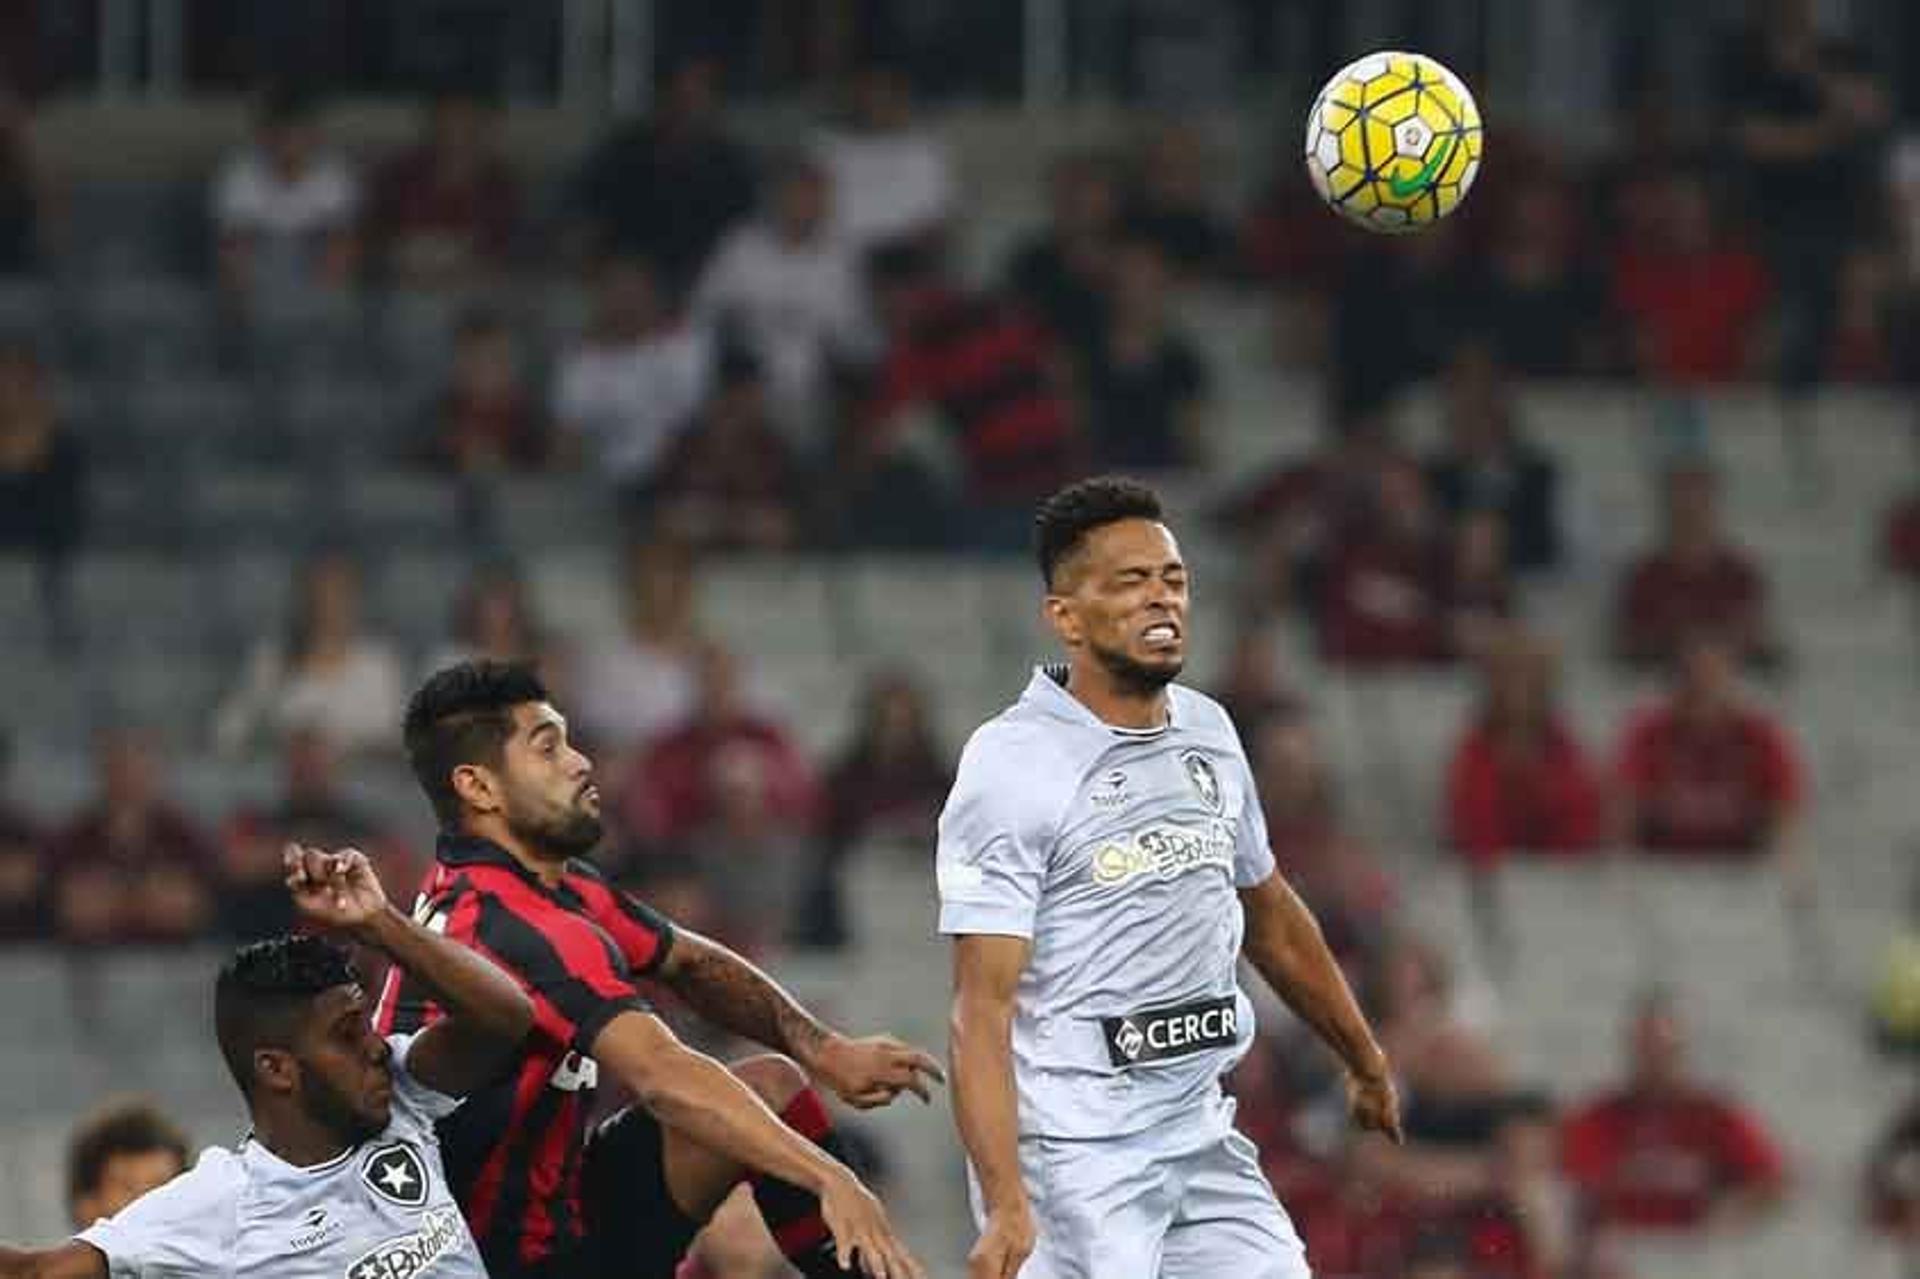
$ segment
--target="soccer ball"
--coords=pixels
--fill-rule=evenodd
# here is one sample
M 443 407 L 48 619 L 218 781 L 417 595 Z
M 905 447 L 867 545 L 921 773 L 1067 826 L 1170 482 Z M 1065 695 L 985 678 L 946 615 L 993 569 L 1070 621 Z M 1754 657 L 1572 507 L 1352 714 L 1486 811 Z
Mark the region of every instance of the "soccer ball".
M 1478 107 L 1464 83 L 1442 64 L 1421 54 L 1385 50 L 1362 57 L 1335 74 L 1321 90 L 1307 118 L 1304 161 L 1315 190 L 1339 215 L 1371 231 L 1394 234 L 1415 231 L 1447 215 L 1464 199 L 1477 174 L 1484 142 Z

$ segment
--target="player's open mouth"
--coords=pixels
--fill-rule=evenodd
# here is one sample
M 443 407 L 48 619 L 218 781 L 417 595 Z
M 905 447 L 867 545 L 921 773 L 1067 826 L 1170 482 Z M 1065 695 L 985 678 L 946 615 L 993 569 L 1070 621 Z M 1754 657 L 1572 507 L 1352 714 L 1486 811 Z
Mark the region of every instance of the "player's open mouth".
M 1165 647 L 1177 644 L 1180 640 L 1179 628 L 1169 621 L 1148 626 L 1141 634 L 1142 641 L 1152 647 Z

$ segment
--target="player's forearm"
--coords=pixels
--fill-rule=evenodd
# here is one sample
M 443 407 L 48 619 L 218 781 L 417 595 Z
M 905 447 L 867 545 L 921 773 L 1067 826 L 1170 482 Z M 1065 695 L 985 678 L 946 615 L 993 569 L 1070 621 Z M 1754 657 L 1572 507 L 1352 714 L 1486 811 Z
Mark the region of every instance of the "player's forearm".
M 1018 1151 L 1018 1102 L 1011 1048 L 1012 1007 L 960 994 L 954 1002 L 950 1033 L 953 1102 L 959 1135 L 978 1178 L 988 1210 L 1027 1202 L 1020 1174 Z
M 657 976 L 705 1020 L 739 1036 L 789 1055 L 809 1069 L 835 1035 L 769 976 L 729 948 L 683 929 L 677 934 L 666 966 Z
M 665 1125 L 677 1129 L 698 1144 L 814 1193 L 821 1193 L 833 1178 L 846 1171 L 819 1147 L 781 1122 L 756 1094 L 717 1061 L 682 1044 L 656 1017 L 623 1013 L 592 1044 L 594 1058 L 631 1089 L 642 1104 Z
M 418 982 L 430 997 L 464 1025 L 506 1044 L 519 1044 L 533 1024 L 534 1011 L 530 999 L 504 971 L 474 951 L 416 923 L 390 905 L 356 933 L 358 940 L 379 950 Z
M 1277 995 L 1335 1051 L 1353 1074 L 1367 1080 L 1385 1077 L 1388 1063 L 1314 917 L 1289 886 L 1277 877 L 1247 894 L 1247 929 L 1244 952 Z

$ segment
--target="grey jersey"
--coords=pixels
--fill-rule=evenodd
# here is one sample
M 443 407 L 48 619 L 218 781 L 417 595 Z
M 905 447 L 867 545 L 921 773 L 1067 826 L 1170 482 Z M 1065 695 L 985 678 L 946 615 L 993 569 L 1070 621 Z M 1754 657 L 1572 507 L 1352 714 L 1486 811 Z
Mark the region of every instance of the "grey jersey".
M 76 1236 L 105 1254 L 112 1279 L 386 1279 L 486 1279 L 486 1270 L 446 1181 L 433 1124 L 456 1108 L 459 1102 L 419 1084 L 404 1067 L 410 1036 L 393 1036 L 394 1094 L 391 1123 L 380 1135 L 321 1165 L 296 1168 L 250 1138 L 236 1150 L 209 1149 L 192 1169 Z
M 968 742 L 939 825 L 937 861 L 941 933 L 1011 935 L 1031 939 L 1032 951 L 1018 990 L 1013 1043 L 1022 1135 L 1089 1139 L 1142 1130 L 1214 1093 L 1216 1080 L 1244 1054 L 1253 1034 L 1253 1012 L 1235 977 L 1244 924 L 1236 891 L 1271 876 L 1274 862 L 1244 752 L 1225 710 L 1206 696 L 1177 685 L 1170 687 L 1170 724 L 1154 733 L 1119 730 L 1101 721 L 1046 670 L 1040 670 L 1015 705 L 978 729 Z M 1101 1020 L 1223 996 L 1236 1008 L 1232 1044 L 1148 1064 L 1115 1064 Z

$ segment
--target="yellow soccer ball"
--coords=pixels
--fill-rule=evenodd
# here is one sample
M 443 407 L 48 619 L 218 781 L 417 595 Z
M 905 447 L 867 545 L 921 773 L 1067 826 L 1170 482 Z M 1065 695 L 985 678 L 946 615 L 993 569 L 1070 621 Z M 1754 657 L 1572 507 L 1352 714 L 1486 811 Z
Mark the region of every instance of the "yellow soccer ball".
M 1464 199 L 1480 168 L 1484 134 L 1478 107 L 1464 83 L 1441 63 L 1421 54 L 1385 50 L 1362 57 L 1336 73 L 1321 90 L 1307 118 L 1304 161 L 1315 190 L 1338 214 L 1371 231 L 1393 234 L 1414 231 L 1446 216 Z

